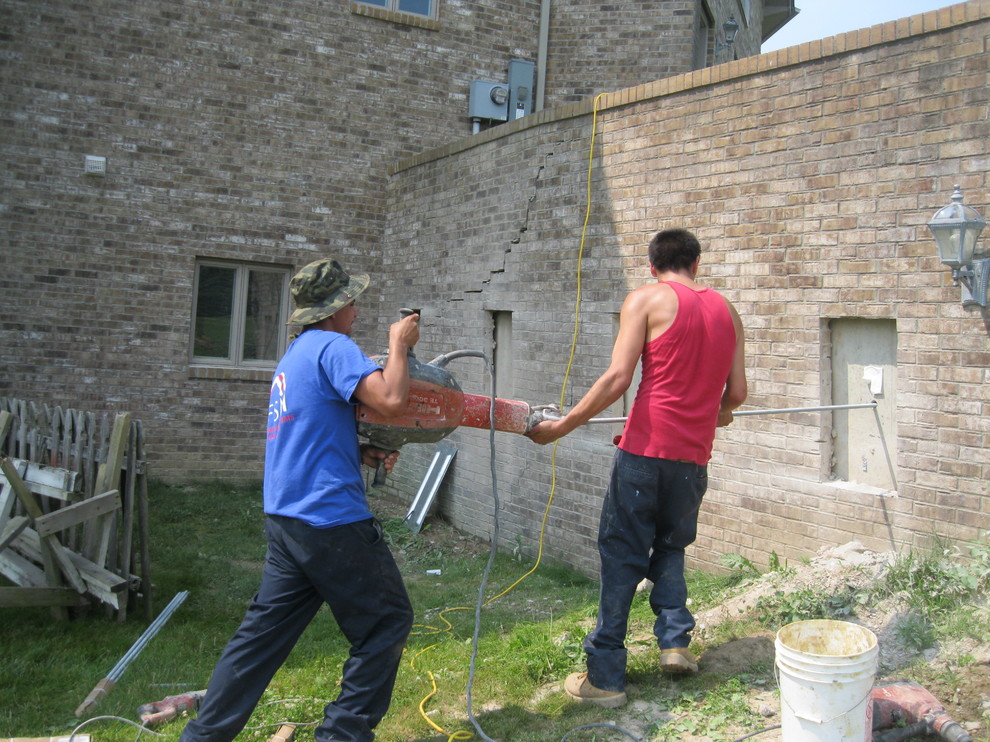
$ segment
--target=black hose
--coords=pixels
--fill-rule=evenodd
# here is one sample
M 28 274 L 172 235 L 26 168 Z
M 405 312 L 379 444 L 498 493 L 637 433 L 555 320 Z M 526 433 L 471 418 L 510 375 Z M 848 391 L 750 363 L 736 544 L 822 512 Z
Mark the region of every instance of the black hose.
M 878 734 L 874 731 L 872 738 L 873 742 L 902 742 L 918 735 L 926 735 L 931 732 L 930 725 L 924 721 L 920 721 L 913 724 L 903 727 L 892 729 L 889 731 Z
M 781 728 L 781 725 L 774 725 L 751 733 L 732 741 L 735 742 L 741 742 L 744 740 L 763 734 L 763 733 Z
M 441 355 L 432 360 L 428 365 L 436 366 L 443 368 L 452 360 L 463 357 L 476 357 L 485 359 L 487 365 L 488 363 L 487 357 L 482 351 L 470 350 L 456 350 Z

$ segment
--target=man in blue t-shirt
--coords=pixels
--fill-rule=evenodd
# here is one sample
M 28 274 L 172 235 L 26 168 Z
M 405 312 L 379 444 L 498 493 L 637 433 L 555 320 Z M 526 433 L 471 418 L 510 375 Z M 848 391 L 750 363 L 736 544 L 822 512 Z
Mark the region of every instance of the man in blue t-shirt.
M 317 741 L 371 742 L 374 729 L 387 710 L 403 648 L 412 625 L 413 613 L 400 573 L 367 504 L 360 464 L 374 466 L 384 459 L 386 471 L 390 471 L 398 454 L 358 443 L 355 406 L 359 402 L 385 416 L 396 416 L 406 409 L 408 393 L 408 352 L 419 339 L 419 315 L 409 315 L 390 327 L 388 360 L 384 369 L 371 361 L 349 337 L 357 312 L 353 301 L 370 284 L 368 274 L 348 275 L 336 260 L 324 259 L 309 264 L 289 281 L 296 308 L 288 323 L 304 328 L 278 364 L 272 383 L 268 419 L 264 485 L 265 524 L 268 546 L 261 584 L 241 624 L 217 663 L 197 716 L 184 729 L 180 742 L 229 742 L 241 731 L 270 681 L 322 604 L 327 603 L 352 650 L 344 665 L 339 696 L 325 707 L 323 721 L 313 732 Z

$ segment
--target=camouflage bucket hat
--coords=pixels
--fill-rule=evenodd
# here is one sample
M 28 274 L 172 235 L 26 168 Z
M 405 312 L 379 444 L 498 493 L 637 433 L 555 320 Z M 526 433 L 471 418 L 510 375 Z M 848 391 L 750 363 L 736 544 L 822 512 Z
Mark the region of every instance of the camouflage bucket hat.
M 296 307 L 287 324 L 303 326 L 317 322 L 333 314 L 360 295 L 370 284 L 370 275 L 362 273 L 348 275 L 335 259 L 323 259 L 313 262 L 301 269 L 290 281 L 290 288 Z

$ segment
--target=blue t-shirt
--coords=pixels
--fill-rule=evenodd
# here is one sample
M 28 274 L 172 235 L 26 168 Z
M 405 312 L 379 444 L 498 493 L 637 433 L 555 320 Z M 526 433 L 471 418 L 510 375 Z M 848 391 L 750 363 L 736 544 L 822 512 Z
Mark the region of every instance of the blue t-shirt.
M 379 368 L 347 335 L 310 328 L 294 340 L 279 363 L 272 382 L 268 420 L 264 483 L 264 509 L 267 514 L 297 518 L 319 529 L 370 519 L 362 475 L 353 392 L 361 380 Z

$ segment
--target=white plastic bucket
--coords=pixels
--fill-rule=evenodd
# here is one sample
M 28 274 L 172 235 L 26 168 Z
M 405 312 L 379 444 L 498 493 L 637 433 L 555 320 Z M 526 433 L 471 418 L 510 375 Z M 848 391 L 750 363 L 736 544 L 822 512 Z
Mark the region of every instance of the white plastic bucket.
M 779 630 L 775 641 L 776 663 L 781 700 L 782 742 L 869 742 L 872 738 L 872 712 L 871 691 L 874 683 L 879 648 L 876 635 L 866 628 L 846 622 L 831 620 L 809 620 L 788 624 Z

